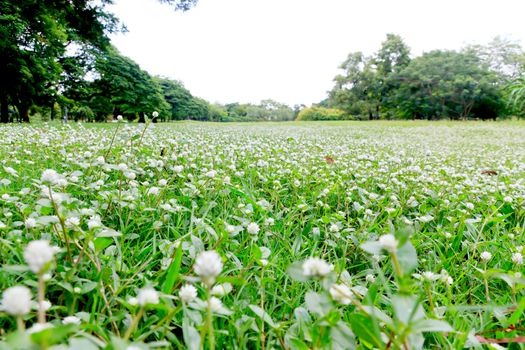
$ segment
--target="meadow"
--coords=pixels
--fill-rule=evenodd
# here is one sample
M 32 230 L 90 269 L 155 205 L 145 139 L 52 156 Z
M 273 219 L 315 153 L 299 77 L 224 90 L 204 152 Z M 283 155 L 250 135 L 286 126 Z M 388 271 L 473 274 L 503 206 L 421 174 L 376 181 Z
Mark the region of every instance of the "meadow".
M 523 248 L 525 241 L 525 124 L 521 122 L 313 122 L 226 124 L 180 122 L 168 124 L 128 124 L 8 125 L 0 127 L 0 349 L 123 349 L 400 349 L 525 348 L 525 315 Z

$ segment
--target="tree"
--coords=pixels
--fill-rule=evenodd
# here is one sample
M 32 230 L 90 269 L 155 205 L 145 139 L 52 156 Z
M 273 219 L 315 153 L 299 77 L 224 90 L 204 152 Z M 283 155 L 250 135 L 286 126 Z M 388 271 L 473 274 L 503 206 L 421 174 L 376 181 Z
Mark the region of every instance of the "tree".
M 0 15 L 0 74 L 3 78 L 0 82 L 0 98 L 1 122 L 7 122 L 7 110 L 9 104 L 17 106 L 20 114 L 25 121 L 29 121 L 27 114 L 29 108 L 33 102 L 43 103 L 53 98 L 58 90 L 57 83 L 63 70 L 60 59 L 65 55 L 67 48 L 75 45 L 82 46 L 92 46 L 102 48 L 109 43 L 106 34 L 117 29 L 117 21 L 112 15 L 104 11 L 103 7 L 110 0 L 102 0 L 96 5 L 87 0 L 53 2 L 25 0 L 0 0 L 0 7 L 2 11 Z
M 184 87 L 183 83 L 178 81 L 160 77 L 156 77 L 156 81 L 160 85 L 163 96 L 165 100 L 170 106 L 170 120 L 194 119 L 195 120 L 207 120 L 208 118 L 209 106 L 207 102 L 201 99 L 194 97 L 189 90 Z
M 498 74 L 504 82 L 508 82 L 521 76 L 525 71 L 525 54 L 520 44 L 507 38 L 498 36 L 486 45 L 469 45 L 462 51 L 467 52 L 471 52 L 480 58 L 481 62 L 487 65 L 490 70 Z
M 356 52 L 348 55 L 347 59 L 341 64 L 340 69 L 344 70 L 344 73 L 335 77 L 335 85 L 330 94 L 330 105 L 340 108 L 350 115 L 356 115 L 360 116 L 367 115 L 369 119 L 374 119 L 379 106 L 378 91 L 376 84 L 376 74 L 372 59 L 364 56 L 362 52 Z
M 366 57 L 360 52 L 351 53 L 339 68 L 345 72 L 335 77 L 335 86 L 330 93 L 330 99 L 333 106 L 343 109 L 349 114 L 362 116 L 367 115 L 369 119 L 377 119 L 388 114 L 392 104 L 392 91 L 396 88 L 395 83 L 391 78 L 410 63 L 410 50 L 399 35 L 387 34 L 387 38 L 382 44 L 380 49 L 374 56 Z
M 99 58 L 96 64 L 97 71 L 100 75 L 99 79 L 95 80 L 92 85 L 93 93 L 91 102 L 95 101 L 107 107 L 111 106 L 111 111 L 107 109 L 98 112 L 107 114 L 112 112 L 114 117 L 121 114 L 131 120 L 135 119 L 138 114 L 140 122 L 144 122 L 146 112 L 158 111 L 161 116 L 168 115 L 170 109 L 162 94 L 161 88 L 155 80 L 145 71 L 141 70 L 139 66 L 135 62 L 128 58 L 119 54 L 115 48 L 111 48 L 106 55 Z M 105 97 L 110 101 L 102 101 Z
M 28 114 L 29 107 L 34 103 L 53 106 L 58 97 L 59 91 L 64 89 L 62 85 L 67 83 L 72 66 L 68 65 L 69 49 L 77 47 L 85 53 L 93 48 L 104 51 L 108 46 L 109 40 L 106 34 L 119 30 L 118 20 L 104 8 L 113 0 L 36 1 L 32 0 L 0 0 L 0 77 L 0 122 L 9 122 L 8 105 L 16 105 L 19 113 L 24 121 L 29 121 Z M 187 10 L 196 4 L 198 0 L 158 0 L 161 2 L 170 4 L 177 10 Z M 76 60 L 77 66 L 85 63 L 81 60 Z
M 438 119 L 442 118 L 459 119 L 466 119 L 470 117 L 489 118 L 496 118 L 502 112 L 502 98 L 497 86 L 497 76 L 483 65 L 478 57 L 471 52 L 441 51 L 437 50 L 424 54 L 420 57 L 415 58 L 407 67 L 394 76 L 394 80 L 398 82 L 398 87 L 395 91 L 394 101 L 397 107 L 397 114 L 404 118 L 415 118 Z

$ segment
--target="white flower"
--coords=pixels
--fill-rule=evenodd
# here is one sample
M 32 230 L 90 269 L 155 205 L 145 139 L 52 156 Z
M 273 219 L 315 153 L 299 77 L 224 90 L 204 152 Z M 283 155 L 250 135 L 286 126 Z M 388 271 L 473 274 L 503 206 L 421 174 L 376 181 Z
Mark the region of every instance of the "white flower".
M 25 249 L 23 255 L 31 271 L 32 271 L 36 274 L 42 273 L 50 262 L 53 260 L 55 254 L 60 249 L 49 245 L 49 241 L 43 240 L 36 240 L 29 243 Z
M 27 329 L 26 333 L 27 332 L 29 334 L 37 333 L 46 329 L 52 328 L 53 326 L 52 324 L 48 323 L 35 323 L 31 328 Z
M 518 265 L 521 265 L 523 262 L 523 257 L 521 253 L 517 252 L 517 253 L 512 254 L 512 262 Z
M 193 285 L 187 284 L 186 283 L 179 291 L 179 297 L 183 302 L 188 303 L 196 299 L 197 297 L 197 290 Z
M 224 296 L 231 292 L 232 290 L 232 285 L 229 283 L 224 283 L 222 284 L 216 285 L 212 288 L 211 293 L 212 295 L 221 296 L 219 297 Z
M 123 120 L 123 116 L 122 115 L 118 115 L 117 117 L 117 121 L 122 121 Z
M 160 179 L 158 182 L 159 186 L 163 187 L 167 185 L 168 181 L 165 179 Z
M 138 299 L 135 297 L 129 297 L 128 300 L 127 300 L 130 305 L 134 306 L 138 305 Z
M 153 289 L 148 287 L 140 290 L 137 296 L 137 301 L 139 306 L 145 306 L 149 304 L 158 304 L 159 302 L 159 296 L 158 292 Z
M 305 276 L 312 277 L 324 277 L 333 270 L 333 265 L 328 264 L 327 262 L 319 258 L 315 257 L 311 257 L 304 261 L 302 265 L 303 273 Z
M 374 283 L 376 279 L 376 277 L 372 274 L 367 274 L 365 278 L 365 280 L 369 283 Z
M 33 218 L 29 217 L 31 218 L 27 218 L 24 223 L 26 228 L 29 229 L 36 227 L 37 223 L 37 221 Z
M 44 170 L 41 176 L 41 181 L 44 183 L 52 185 L 56 184 L 59 180 L 60 179 L 60 175 L 54 170 L 50 169 L 45 169 L 47 170 Z
M 273 218 L 267 218 L 265 221 L 265 226 L 270 226 L 274 225 L 274 221 L 275 222 Z
M 66 227 L 71 228 L 75 226 L 79 226 L 80 224 L 80 218 L 76 217 L 70 217 L 66 219 L 65 222 Z
M 183 171 L 184 167 L 181 165 L 177 165 L 179 166 L 175 166 L 171 169 L 176 173 L 181 173 Z
M 38 308 L 44 311 L 48 311 L 51 307 L 52 305 L 50 301 L 46 300 L 43 300 L 39 303 L 40 307 Z
M 160 190 L 158 187 L 152 187 L 148 189 L 147 193 L 148 195 L 152 195 L 157 196 L 159 194 Z
M 492 255 L 490 252 L 485 251 L 480 254 L 480 256 L 481 260 L 485 262 L 489 261 L 491 259 Z
M 387 234 L 379 237 L 379 242 L 382 248 L 388 252 L 391 253 L 395 253 L 397 250 L 398 242 L 393 234 Z
M 213 178 L 215 177 L 217 172 L 215 170 L 212 170 L 208 171 L 206 174 L 205 172 L 205 176 L 209 178 Z
M 221 258 L 217 252 L 212 250 L 213 251 L 205 251 L 200 253 L 197 257 L 194 266 L 194 270 L 196 274 L 200 277 L 203 283 L 209 286 L 213 285 L 215 279 L 221 272 L 223 268 L 223 264 Z
M 90 218 L 88 222 L 88 228 L 91 230 L 95 228 L 99 228 L 103 226 L 101 220 L 100 216 L 96 215 Z
M 260 229 L 257 223 L 253 222 L 252 222 L 247 226 L 247 230 L 249 234 L 256 235 L 260 230 Z
M 507 203 L 511 203 L 513 200 L 513 198 L 509 196 L 505 196 L 504 199 L 505 202 Z
M 426 271 L 421 274 L 424 280 L 431 281 L 435 281 L 435 280 L 439 279 L 440 275 L 437 275 L 431 271 Z
M 80 318 L 79 318 L 75 316 L 66 316 L 62 321 L 63 324 L 73 324 L 80 325 L 81 321 Z
M 329 231 L 335 233 L 340 231 L 340 228 L 337 224 L 333 223 L 332 223 L 329 228 Z
M 31 294 L 30 290 L 26 287 L 22 286 L 15 286 L 7 289 L 3 292 L 2 299 L 0 305 L 0 309 L 11 315 L 16 316 L 24 316 L 30 312 L 32 303 L 31 298 Z
M 156 111 L 155 110 L 152 114 L 152 115 L 154 118 L 158 117 L 159 113 Z
M 209 300 L 212 312 L 221 313 L 223 313 L 228 310 L 223 306 L 223 305 L 220 299 L 214 296 L 212 296 Z
M 329 290 L 330 294 L 335 301 L 341 304 L 346 305 L 350 304 L 352 300 L 352 293 L 348 286 L 347 286 L 343 284 L 335 284 L 331 286 Z

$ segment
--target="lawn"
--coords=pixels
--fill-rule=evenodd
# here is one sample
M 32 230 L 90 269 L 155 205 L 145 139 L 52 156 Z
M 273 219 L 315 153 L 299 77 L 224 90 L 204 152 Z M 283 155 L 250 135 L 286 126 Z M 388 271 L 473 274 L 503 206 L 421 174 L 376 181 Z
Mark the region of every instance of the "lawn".
M 0 127 L 0 293 L 0 349 L 203 349 L 354 349 L 401 349 L 486 347 L 505 342 L 513 349 L 523 349 L 525 320 L 523 247 L 525 240 L 525 122 L 309 122 L 230 124 L 182 122 L 169 124 L 13 125 Z

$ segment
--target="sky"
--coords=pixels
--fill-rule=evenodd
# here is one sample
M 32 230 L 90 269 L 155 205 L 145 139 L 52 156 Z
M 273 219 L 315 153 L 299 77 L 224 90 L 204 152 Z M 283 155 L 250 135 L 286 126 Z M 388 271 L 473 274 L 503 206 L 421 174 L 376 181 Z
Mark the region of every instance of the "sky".
M 410 48 L 413 56 L 435 49 L 458 49 L 470 43 L 485 44 L 498 35 L 517 41 L 525 46 L 525 31 L 523 27 L 524 0 L 261 0 L 199 0 L 196 7 L 186 12 L 177 12 L 171 7 L 156 0 L 118 0 L 108 8 L 128 27 L 128 33 L 111 36 L 113 43 L 122 54 L 129 57 L 150 73 L 182 81 L 192 94 L 214 103 L 257 103 L 268 98 L 291 105 L 317 103 L 324 99 L 333 85 L 333 79 L 339 72 L 338 67 L 350 52 L 360 51 L 371 55 L 378 50 L 387 33 L 399 34 Z

